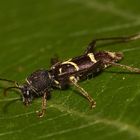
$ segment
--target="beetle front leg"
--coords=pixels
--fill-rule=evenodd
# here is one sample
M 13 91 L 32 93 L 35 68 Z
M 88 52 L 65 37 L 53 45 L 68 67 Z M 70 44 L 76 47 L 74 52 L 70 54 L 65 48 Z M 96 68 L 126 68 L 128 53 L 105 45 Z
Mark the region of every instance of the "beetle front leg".
M 41 111 L 36 111 L 36 112 L 39 117 L 43 117 L 44 116 L 46 111 L 47 97 L 47 92 L 45 92 L 42 98 L 42 107 Z
M 73 76 L 72 75 L 69 79 L 70 81 L 79 91 L 90 103 L 91 104 L 91 108 L 95 108 L 96 107 L 96 103 L 92 97 L 81 87 L 79 87 L 81 86 L 77 84 L 77 79 Z

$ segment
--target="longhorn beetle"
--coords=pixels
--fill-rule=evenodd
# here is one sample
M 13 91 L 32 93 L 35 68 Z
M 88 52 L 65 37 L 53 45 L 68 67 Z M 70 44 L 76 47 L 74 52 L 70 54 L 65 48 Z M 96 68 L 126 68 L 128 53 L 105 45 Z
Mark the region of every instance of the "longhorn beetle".
M 120 52 L 100 51 L 96 51 L 95 49 L 97 41 L 98 42 L 106 42 L 105 45 L 107 45 L 111 43 L 121 43 L 135 40 L 140 39 L 140 34 L 136 34 L 131 36 L 123 37 L 99 38 L 94 40 L 90 43 L 85 51 L 82 55 L 72 58 L 71 58 L 66 61 L 60 61 L 56 58 L 51 59 L 51 63 L 52 65 L 50 69 L 48 70 L 45 69 L 41 69 L 37 70 L 27 77 L 26 82 L 20 85 L 17 81 L 14 81 L 6 79 L 0 79 L 1 81 L 5 81 L 10 82 L 14 84 L 14 86 L 6 88 L 4 91 L 5 94 L 8 90 L 15 88 L 15 89 L 19 89 L 22 97 L 23 102 L 25 105 L 29 105 L 32 101 L 33 99 L 38 97 L 42 97 L 42 107 L 41 111 L 37 111 L 37 113 L 39 117 L 43 117 L 45 113 L 46 109 L 46 104 L 47 98 L 51 93 L 52 89 L 58 88 L 59 89 L 67 89 L 68 86 L 71 85 L 75 86 L 79 91 L 89 102 L 91 106 L 91 108 L 95 108 L 96 104 L 96 103 L 92 97 L 78 84 L 78 81 L 85 80 L 90 76 L 94 76 L 96 75 L 103 70 L 110 66 L 116 66 L 121 68 L 126 69 L 132 72 L 140 73 L 140 69 L 117 63 L 118 62 L 123 58 L 123 54 Z

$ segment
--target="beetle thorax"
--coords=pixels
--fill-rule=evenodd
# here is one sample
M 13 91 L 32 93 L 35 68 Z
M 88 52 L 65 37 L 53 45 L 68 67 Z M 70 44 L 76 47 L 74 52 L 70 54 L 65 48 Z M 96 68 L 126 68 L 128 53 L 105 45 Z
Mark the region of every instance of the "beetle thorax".
M 38 70 L 34 72 L 26 79 L 27 84 L 29 85 L 31 89 L 35 90 L 37 92 L 42 92 L 49 91 L 51 87 L 51 81 L 52 83 L 51 77 L 48 71 L 46 70 Z

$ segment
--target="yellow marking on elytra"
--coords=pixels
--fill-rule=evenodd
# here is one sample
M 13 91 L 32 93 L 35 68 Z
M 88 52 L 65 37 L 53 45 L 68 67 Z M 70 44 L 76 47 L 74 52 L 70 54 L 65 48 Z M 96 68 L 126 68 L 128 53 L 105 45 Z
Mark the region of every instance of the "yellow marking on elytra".
M 87 54 L 90 59 L 93 63 L 96 63 L 97 61 L 95 58 L 93 53 L 89 53 Z
M 61 84 L 56 80 L 53 81 L 58 85 Z
M 61 75 L 62 71 L 62 68 L 59 68 L 59 72 Z
M 113 58 L 117 57 L 116 56 L 115 52 L 107 52 L 109 56 L 111 56 Z
M 69 64 L 74 66 L 77 71 L 79 70 L 79 68 L 76 63 L 69 61 L 72 59 L 69 59 L 69 60 L 62 63 L 63 64 Z

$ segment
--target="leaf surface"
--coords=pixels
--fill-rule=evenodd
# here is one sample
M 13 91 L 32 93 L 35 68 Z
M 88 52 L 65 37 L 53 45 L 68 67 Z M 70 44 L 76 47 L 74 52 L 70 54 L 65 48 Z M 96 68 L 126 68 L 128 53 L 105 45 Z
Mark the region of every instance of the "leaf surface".
M 80 55 L 85 50 L 87 45 L 93 38 L 129 35 L 139 32 L 140 26 L 140 13 L 139 8 L 140 2 L 135 0 L 131 1 L 123 0 L 111 1 L 113 0 L 59 0 L 45 0 L 40 1 L 34 0 L 9 0 L 0 2 L 0 73 L 0 77 L 16 80 L 22 83 L 27 76 L 36 69 L 43 68 L 49 69 L 50 65 L 50 59 L 57 54 L 62 61 L 72 57 Z M 8 83 L 1 82 L 0 107 L 0 140 L 23 140 L 27 139 L 34 140 L 44 139 L 63 140 L 78 140 L 92 139 L 99 140 L 125 140 L 136 140 L 140 139 L 140 114 L 139 110 L 140 106 L 140 76 L 137 74 L 127 73 L 127 71 L 116 68 L 109 68 L 95 78 L 85 81 L 79 84 L 97 101 L 97 108 L 90 111 L 88 102 L 76 92 L 72 87 L 65 91 L 57 90 L 53 90 L 52 97 L 48 102 L 47 107 L 47 115 L 43 118 L 40 119 L 36 117 L 35 111 L 40 109 L 41 105 L 41 98 L 34 101 L 30 107 L 26 108 L 21 102 L 19 94 L 17 94 L 13 91 L 8 91 L 8 96 L 4 97 L 2 93 L 3 91 L 2 87 L 7 87 Z M 125 57 L 120 63 L 140 68 L 140 40 L 125 44 L 120 44 L 98 48 L 97 49 L 123 52 Z

